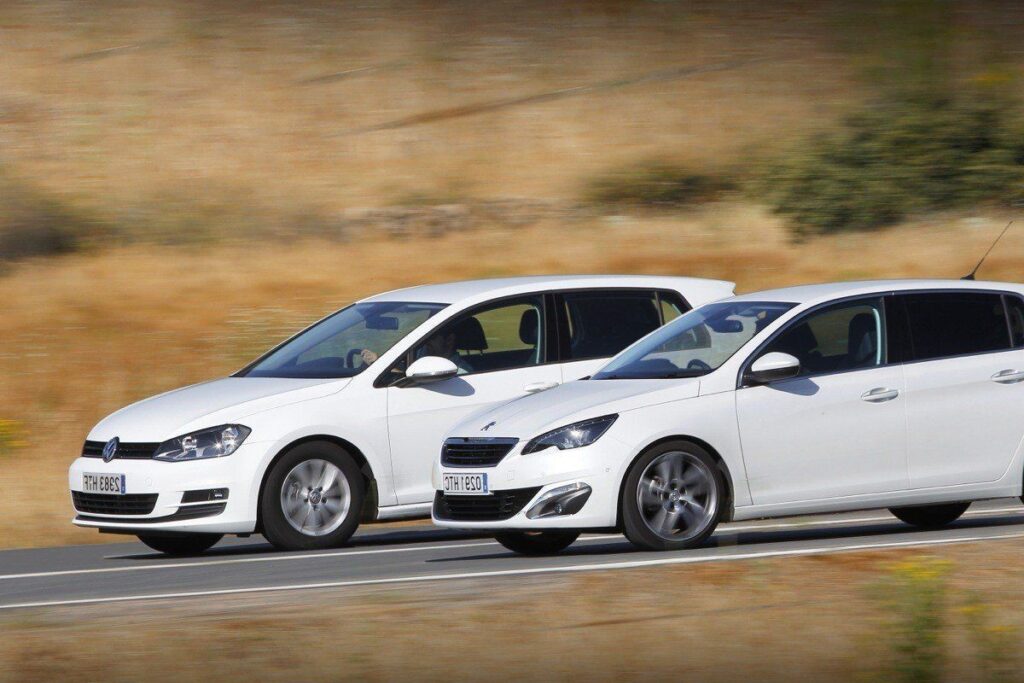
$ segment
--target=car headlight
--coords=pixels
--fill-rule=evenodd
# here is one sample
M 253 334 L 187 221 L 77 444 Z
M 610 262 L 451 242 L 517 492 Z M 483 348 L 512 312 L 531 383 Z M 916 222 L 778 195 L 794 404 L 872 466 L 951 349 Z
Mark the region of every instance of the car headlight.
M 543 434 L 529 441 L 523 450 L 523 454 L 533 453 L 552 446 L 562 450 L 577 448 L 590 445 L 602 436 L 617 419 L 618 415 L 612 414 L 571 424 Z
M 252 430 L 242 425 L 224 425 L 217 427 L 198 431 L 171 439 L 161 444 L 153 457 L 157 460 L 176 462 L 227 456 L 235 452 Z

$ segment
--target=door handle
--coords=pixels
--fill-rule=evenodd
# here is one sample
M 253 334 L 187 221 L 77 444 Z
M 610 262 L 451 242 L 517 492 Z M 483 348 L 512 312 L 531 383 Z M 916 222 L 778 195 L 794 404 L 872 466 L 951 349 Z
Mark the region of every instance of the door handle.
M 535 382 L 525 385 L 524 391 L 528 393 L 538 393 L 555 387 L 559 385 L 559 382 Z
M 996 373 L 991 378 L 992 381 L 1003 384 L 1012 384 L 1024 381 L 1024 371 L 1010 369 L 1006 369 Z
M 870 390 L 861 395 L 861 399 L 868 402 L 876 403 L 880 403 L 892 400 L 899 396 L 899 391 L 895 389 L 890 389 L 882 387 Z

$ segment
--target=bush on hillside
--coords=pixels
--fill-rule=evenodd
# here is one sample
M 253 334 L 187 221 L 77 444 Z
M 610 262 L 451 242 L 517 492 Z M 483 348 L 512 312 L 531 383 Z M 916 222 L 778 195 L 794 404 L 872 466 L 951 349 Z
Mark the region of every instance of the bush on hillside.
M 54 255 L 71 252 L 100 237 L 100 226 L 55 198 L 7 178 L 0 177 L 0 263 L 29 257 Z
M 778 213 L 791 219 L 798 234 L 821 233 L 867 229 L 893 223 L 913 212 L 949 208 L 982 201 L 1014 199 L 1020 193 L 1024 177 L 1024 139 L 1008 105 L 990 99 L 923 98 L 919 100 L 894 101 L 868 108 L 849 117 L 840 131 L 815 137 L 800 151 L 770 169 L 764 181 L 769 201 Z
M 698 172 L 688 168 L 664 162 L 647 162 L 607 172 L 589 181 L 583 196 L 587 203 L 609 207 L 666 208 L 686 206 L 712 200 L 724 191 L 733 188 L 734 182 L 718 174 Z

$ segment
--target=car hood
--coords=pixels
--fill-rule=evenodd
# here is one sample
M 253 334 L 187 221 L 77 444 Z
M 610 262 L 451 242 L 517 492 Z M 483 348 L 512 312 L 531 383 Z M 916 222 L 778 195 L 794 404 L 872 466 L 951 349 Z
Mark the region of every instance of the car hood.
M 477 414 L 463 421 L 449 433 L 454 437 L 512 437 L 526 439 L 576 421 L 697 396 L 700 388 L 699 378 L 669 380 L 583 380 L 568 383 L 540 393 L 526 396 Z
M 342 390 L 351 379 L 308 379 L 228 377 L 178 389 L 134 403 L 108 416 L 93 428 L 88 439 L 105 441 L 116 436 L 124 441 L 159 442 L 199 429 L 243 421 L 245 417 L 261 411 L 328 395 Z

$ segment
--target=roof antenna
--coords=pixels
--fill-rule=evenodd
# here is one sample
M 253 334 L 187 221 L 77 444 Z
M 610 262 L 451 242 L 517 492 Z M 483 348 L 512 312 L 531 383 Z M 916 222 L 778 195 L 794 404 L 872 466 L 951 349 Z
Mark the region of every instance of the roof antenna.
M 1007 232 L 1014 222 L 1014 220 L 1010 220 L 1004 229 L 999 235 L 982 257 L 972 271 L 961 279 L 968 281 L 974 281 L 976 274 L 986 259 L 998 243 Z

